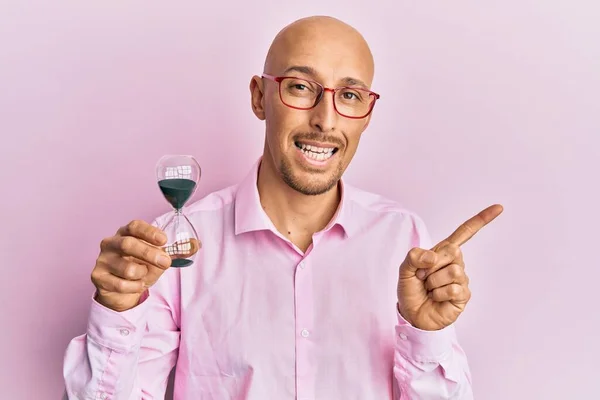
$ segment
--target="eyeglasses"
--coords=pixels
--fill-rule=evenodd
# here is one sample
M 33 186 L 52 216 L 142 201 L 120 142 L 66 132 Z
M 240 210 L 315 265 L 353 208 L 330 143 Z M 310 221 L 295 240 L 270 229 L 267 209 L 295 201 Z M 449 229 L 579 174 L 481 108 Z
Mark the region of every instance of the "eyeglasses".
M 282 102 L 287 106 L 294 109 L 303 110 L 308 110 L 314 108 L 321 100 L 325 92 L 332 92 L 334 108 L 338 114 L 348 118 L 359 119 L 367 117 L 372 111 L 376 101 L 380 98 L 379 94 L 362 88 L 352 87 L 327 88 L 317 82 L 295 77 L 276 77 L 263 73 L 262 77 L 278 83 L 279 87 L 279 95 Z

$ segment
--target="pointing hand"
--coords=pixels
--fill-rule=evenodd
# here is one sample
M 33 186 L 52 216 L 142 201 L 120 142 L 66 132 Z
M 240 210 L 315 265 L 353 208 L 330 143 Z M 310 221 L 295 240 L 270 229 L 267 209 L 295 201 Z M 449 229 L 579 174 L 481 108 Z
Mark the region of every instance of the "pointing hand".
M 415 248 L 411 249 L 400 267 L 398 286 L 398 310 L 403 317 L 415 327 L 424 330 L 440 330 L 455 322 L 472 296 L 468 287 L 469 279 L 465 272 L 465 265 L 460 247 L 470 239 L 481 229 L 502 213 L 503 209 L 502 205 L 491 205 L 461 225 L 447 238 L 439 243 L 430 250 Z

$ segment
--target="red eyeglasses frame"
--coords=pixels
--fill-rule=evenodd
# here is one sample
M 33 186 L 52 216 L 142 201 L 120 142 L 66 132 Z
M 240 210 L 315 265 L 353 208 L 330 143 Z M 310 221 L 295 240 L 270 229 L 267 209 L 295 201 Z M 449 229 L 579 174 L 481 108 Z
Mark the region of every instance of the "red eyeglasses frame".
M 262 74 L 262 78 L 268 79 L 277 83 L 279 95 L 281 102 L 288 107 L 300 110 L 310 110 L 317 106 L 322 99 L 325 92 L 331 92 L 333 97 L 333 103 L 335 111 L 343 117 L 353 119 L 363 119 L 370 115 L 377 101 L 381 96 L 377 93 L 361 87 L 346 86 L 335 88 L 328 88 L 318 82 L 309 79 L 292 76 L 275 76 L 268 74 Z M 322 88 L 322 91 L 311 107 L 298 107 L 287 104 L 283 99 L 281 91 L 281 82 L 285 79 L 301 79 L 317 85 Z M 336 92 L 343 89 L 351 89 L 364 91 L 374 98 L 367 113 L 365 115 L 357 117 L 355 116 L 349 116 L 342 113 L 337 109 L 335 98 Z

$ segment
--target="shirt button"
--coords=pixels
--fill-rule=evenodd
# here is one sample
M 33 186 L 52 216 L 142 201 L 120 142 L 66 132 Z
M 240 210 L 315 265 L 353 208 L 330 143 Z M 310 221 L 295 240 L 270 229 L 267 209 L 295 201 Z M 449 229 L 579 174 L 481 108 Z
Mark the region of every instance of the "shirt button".
M 300 268 L 303 269 L 305 268 L 305 264 L 304 262 L 300 262 L 299 265 Z
M 401 335 L 399 335 L 402 340 L 407 340 L 408 338 L 406 334 L 402 333 L 399 334 Z
M 309 335 L 310 334 L 308 330 L 304 329 L 301 332 L 301 336 L 305 338 L 307 338 Z
M 129 334 L 130 333 L 128 329 L 120 329 L 120 334 L 123 336 L 128 336 Z
M 100 398 L 103 400 L 107 400 L 108 398 L 108 394 L 106 393 L 101 393 Z

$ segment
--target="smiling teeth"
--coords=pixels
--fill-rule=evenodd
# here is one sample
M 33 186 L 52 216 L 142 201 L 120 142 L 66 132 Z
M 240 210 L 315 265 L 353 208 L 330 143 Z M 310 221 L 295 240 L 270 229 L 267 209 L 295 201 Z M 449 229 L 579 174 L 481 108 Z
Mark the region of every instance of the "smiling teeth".
M 333 155 L 334 148 L 326 148 L 318 147 L 310 145 L 303 144 L 299 144 L 299 146 L 304 155 L 311 159 L 319 161 L 323 161 L 328 159 Z
M 317 153 L 328 153 L 333 152 L 334 148 L 326 148 L 318 147 L 310 145 L 303 144 L 299 144 L 299 146 L 302 150 L 306 150 L 311 151 Z

